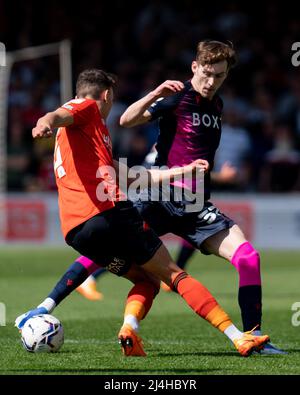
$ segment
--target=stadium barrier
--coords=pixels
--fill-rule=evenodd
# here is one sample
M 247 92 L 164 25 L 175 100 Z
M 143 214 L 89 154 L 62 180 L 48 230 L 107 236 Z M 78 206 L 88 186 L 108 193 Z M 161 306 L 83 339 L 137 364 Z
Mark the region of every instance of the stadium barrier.
M 235 220 L 241 226 L 247 237 L 257 248 L 276 249 L 300 249 L 300 194 L 282 195 L 222 194 L 215 194 L 212 201 L 221 211 Z M 5 233 L 1 244 L 11 245 L 18 244 L 32 244 L 46 246 L 54 246 L 65 245 L 61 232 L 58 214 L 57 195 L 53 193 L 41 194 L 9 194 L 6 203 L 7 212 L 6 217 L 7 224 Z M 178 243 L 179 239 L 171 235 L 167 235 L 163 239 L 170 245 Z

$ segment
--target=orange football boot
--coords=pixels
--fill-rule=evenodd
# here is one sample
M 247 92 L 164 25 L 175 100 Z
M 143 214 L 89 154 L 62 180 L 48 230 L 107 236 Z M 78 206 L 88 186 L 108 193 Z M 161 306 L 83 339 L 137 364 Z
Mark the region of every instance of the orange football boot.
M 97 286 L 95 279 L 88 278 L 88 281 L 84 281 L 81 285 L 76 288 L 76 291 L 80 293 L 81 295 L 90 300 L 94 301 L 98 300 L 102 300 L 104 297 L 102 293 L 98 291 L 97 290 L 96 286 Z
M 252 335 L 252 332 L 257 328 L 255 328 L 250 331 L 244 332 L 243 337 L 240 339 L 234 340 L 234 342 L 233 342 L 235 346 L 238 351 L 242 356 L 247 357 L 251 355 L 253 351 L 259 351 L 263 349 L 265 344 L 270 341 L 270 339 L 268 335 L 264 335 L 258 336 Z
M 130 325 L 126 324 L 124 324 L 120 330 L 118 337 L 119 343 L 121 346 L 122 351 L 123 355 L 128 356 L 139 356 L 143 357 L 147 356 L 143 348 L 143 341 L 131 327 Z

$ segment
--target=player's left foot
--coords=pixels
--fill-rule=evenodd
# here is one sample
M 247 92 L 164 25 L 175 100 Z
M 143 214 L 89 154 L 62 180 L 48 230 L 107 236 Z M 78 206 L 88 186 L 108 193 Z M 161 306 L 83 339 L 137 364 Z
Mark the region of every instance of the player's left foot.
M 102 300 L 104 296 L 101 292 L 97 291 L 97 284 L 95 279 L 91 276 L 90 276 L 79 286 L 76 289 L 76 291 L 86 298 L 93 301 L 100 300 Z
M 287 352 L 282 350 L 278 348 L 274 345 L 271 343 L 267 343 L 262 350 L 258 351 L 257 353 L 260 355 L 285 355 L 289 354 Z
M 143 341 L 131 327 L 130 325 L 126 324 L 124 324 L 120 330 L 119 335 L 118 333 L 119 345 L 120 343 L 122 349 L 122 353 L 126 356 L 141 356 L 145 358 L 146 354 L 143 348 Z

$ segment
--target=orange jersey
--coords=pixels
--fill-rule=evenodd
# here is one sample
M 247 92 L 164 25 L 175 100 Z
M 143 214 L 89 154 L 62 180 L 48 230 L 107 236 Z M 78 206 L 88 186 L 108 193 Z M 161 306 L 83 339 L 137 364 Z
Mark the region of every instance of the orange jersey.
M 62 231 L 65 238 L 70 230 L 94 216 L 113 207 L 119 198 L 119 189 L 114 179 L 109 177 L 110 172 L 105 169 L 113 169 L 113 164 L 111 138 L 95 101 L 90 99 L 75 99 L 61 106 L 73 115 L 74 122 L 71 126 L 59 128 L 56 137 L 56 143 L 54 157 L 54 168 L 58 192 L 59 208 Z

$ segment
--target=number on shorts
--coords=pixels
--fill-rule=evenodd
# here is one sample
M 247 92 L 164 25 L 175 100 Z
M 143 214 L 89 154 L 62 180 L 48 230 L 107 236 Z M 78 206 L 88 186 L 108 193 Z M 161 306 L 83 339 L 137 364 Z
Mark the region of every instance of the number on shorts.
M 218 210 L 214 205 L 207 207 L 199 213 L 199 219 L 200 219 L 208 224 L 210 224 L 214 222 L 219 214 L 220 214 L 219 209 Z

